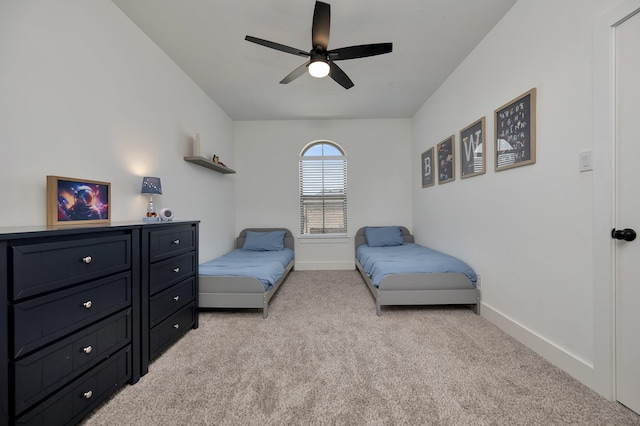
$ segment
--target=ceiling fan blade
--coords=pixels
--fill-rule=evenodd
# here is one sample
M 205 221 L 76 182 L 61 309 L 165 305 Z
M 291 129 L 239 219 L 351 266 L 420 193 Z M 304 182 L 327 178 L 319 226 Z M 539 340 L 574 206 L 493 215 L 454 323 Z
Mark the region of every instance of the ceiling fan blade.
M 331 78 L 346 89 L 348 89 L 354 86 L 354 84 L 342 69 L 337 65 L 330 61 L 329 62 L 330 70 L 330 74 Z
M 284 78 L 280 82 L 280 84 L 287 84 L 301 76 L 307 72 L 307 68 L 310 62 L 306 62 L 294 70 Z
M 308 57 L 310 52 L 307 52 L 281 44 L 246 35 L 245 40 L 267 47 L 284 52 L 299 56 Z
M 312 29 L 312 49 L 316 49 L 320 45 L 323 51 L 328 48 L 330 28 L 330 5 L 324 2 L 316 1 L 314 11 Z
M 392 52 L 392 43 L 379 43 L 377 44 L 372 44 L 353 46 L 335 49 L 327 52 L 329 59 L 334 61 L 359 58 L 384 54 Z

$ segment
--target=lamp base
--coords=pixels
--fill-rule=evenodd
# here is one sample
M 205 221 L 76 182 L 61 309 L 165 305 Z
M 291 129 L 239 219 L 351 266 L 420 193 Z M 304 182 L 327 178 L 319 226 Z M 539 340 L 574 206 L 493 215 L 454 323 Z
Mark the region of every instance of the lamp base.
M 143 217 L 143 222 L 160 222 L 160 217 Z

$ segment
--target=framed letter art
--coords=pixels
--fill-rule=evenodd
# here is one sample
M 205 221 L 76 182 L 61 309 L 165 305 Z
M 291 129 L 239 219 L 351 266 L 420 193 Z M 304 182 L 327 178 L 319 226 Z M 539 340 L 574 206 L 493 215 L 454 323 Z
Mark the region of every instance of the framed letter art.
M 461 178 L 466 178 L 483 174 L 486 172 L 485 126 L 485 117 L 482 118 L 471 124 L 462 130 L 460 132 Z
M 536 159 L 536 139 L 535 135 L 536 123 L 536 89 L 534 88 L 495 110 L 495 170 L 498 171 L 535 163 Z
M 455 136 L 451 135 L 451 136 L 437 144 L 438 177 L 438 183 L 441 184 L 455 180 L 455 159 L 454 142 Z
M 435 181 L 434 177 L 433 158 L 433 154 L 434 148 L 432 147 L 422 153 L 421 157 L 422 171 L 422 188 L 428 187 L 434 185 Z

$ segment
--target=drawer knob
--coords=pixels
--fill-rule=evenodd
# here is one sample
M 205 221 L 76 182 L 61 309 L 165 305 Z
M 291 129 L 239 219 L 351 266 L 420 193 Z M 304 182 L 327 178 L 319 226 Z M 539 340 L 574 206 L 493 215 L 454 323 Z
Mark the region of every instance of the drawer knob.
M 179 301 L 179 297 L 180 298 L 178 294 L 177 296 L 176 296 L 173 298 L 176 302 Z
M 174 326 L 172 326 L 176 329 L 179 329 L 180 325 L 178 324 L 174 324 Z
M 174 245 L 178 245 L 180 244 L 180 240 L 178 239 L 177 239 L 172 242 Z
M 86 354 L 90 354 L 92 351 L 92 346 L 90 345 L 88 346 L 83 348 L 83 352 Z
M 82 261 L 87 264 L 90 264 L 92 260 L 92 257 L 90 256 L 86 256 L 82 258 Z
M 88 391 L 84 393 L 83 392 L 83 397 L 86 399 L 90 399 L 93 395 L 92 391 Z
M 85 302 L 84 301 L 83 305 L 86 309 L 90 309 L 92 306 L 92 302 L 93 301 L 89 300 Z
M 179 269 L 181 268 L 177 267 L 172 270 L 177 273 L 181 270 Z

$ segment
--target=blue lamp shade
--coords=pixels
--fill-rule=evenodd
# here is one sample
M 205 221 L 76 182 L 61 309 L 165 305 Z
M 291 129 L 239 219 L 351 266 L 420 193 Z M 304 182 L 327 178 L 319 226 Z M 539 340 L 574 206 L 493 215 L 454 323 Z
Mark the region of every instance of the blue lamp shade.
M 143 194 L 157 194 L 162 195 L 161 179 L 157 177 L 143 177 L 141 192 Z

